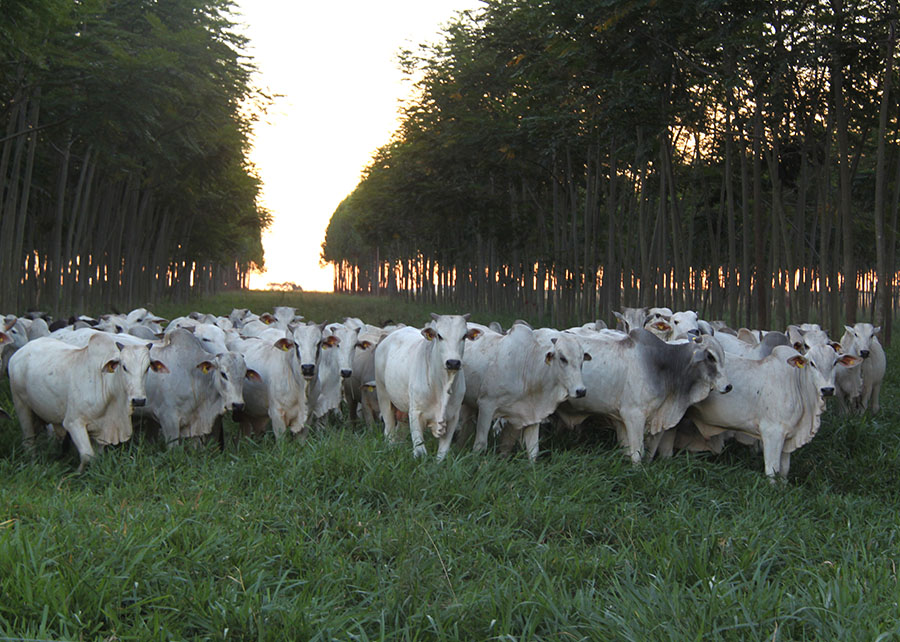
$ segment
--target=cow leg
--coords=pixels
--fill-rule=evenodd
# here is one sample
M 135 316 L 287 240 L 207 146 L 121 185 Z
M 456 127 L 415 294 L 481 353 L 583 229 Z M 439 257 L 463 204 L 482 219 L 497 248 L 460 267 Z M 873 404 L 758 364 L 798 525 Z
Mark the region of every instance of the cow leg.
M 782 451 L 780 459 L 780 463 L 779 472 L 782 480 L 786 481 L 790 467 L 790 461 L 791 453 Z
M 439 443 L 436 458 L 439 462 L 444 460 L 449 451 L 455 434 L 459 424 L 459 415 L 447 417 L 447 426 L 445 434 L 439 438 Z
M 673 457 L 675 438 L 676 438 L 677 428 L 664 431 L 661 435 L 658 444 L 658 449 L 657 451 L 660 457 L 667 459 Z
M 528 454 L 529 458 L 532 462 L 536 461 L 539 453 L 539 437 L 540 423 L 536 423 L 524 427 L 523 433 L 525 449 Z
M 641 463 L 644 452 L 644 435 L 645 419 L 643 415 L 640 411 L 630 411 L 626 412 L 622 412 L 622 418 L 624 422 L 627 441 L 626 445 L 633 464 L 638 465 Z
M 410 431 L 413 447 L 413 453 L 416 458 L 426 456 L 427 452 L 424 444 L 423 427 L 421 422 L 422 418 L 421 414 L 418 410 L 411 407 L 408 414 Z
M 80 474 L 94 456 L 94 452 L 92 448 L 86 426 L 82 420 L 70 420 L 64 421 L 64 425 L 74 444 L 79 454 L 80 460 L 80 464 L 77 470 Z
M 488 436 L 496 408 L 492 403 L 479 403 L 477 416 L 475 440 L 473 446 L 473 452 L 482 452 L 486 449 Z
M 377 395 L 379 411 L 384 422 L 384 435 L 386 440 L 393 443 L 397 443 L 398 439 L 397 430 L 397 421 L 394 412 L 394 407 L 386 393 Z
M 644 459 L 651 461 L 655 456 L 659 447 L 660 442 L 663 436 L 666 431 L 662 431 L 658 433 L 649 435 L 645 438 L 645 448 Z
M 366 426 L 375 426 L 376 422 L 375 417 L 375 411 L 378 407 L 377 403 L 377 399 L 372 399 L 369 394 L 364 393 L 360 403 L 362 410 L 363 419 Z
M 23 440 L 23 444 L 26 450 L 33 454 L 34 450 L 35 428 L 35 416 L 26 402 L 13 391 L 13 402 L 18 419 L 22 430 Z
M 268 415 L 272 425 L 273 432 L 276 438 L 280 438 L 287 430 L 287 425 L 284 419 L 282 412 L 274 406 L 270 404 Z
M 776 474 L 780 472 L 782 454 L 784 439 L 776 428 L 760 426 L 761 437 L 764 461 L 765 474 L 769 477 L 770 481 L 774 481 Z
M 521 426 L 515 425 L 506 420 L 501 430 L 499 450 L 499 454 L 504 457 L 509 456 L 522 434 L 522 430 Z
M 872 413 L 874 415 L 879 413 L 880 408 L 879 399 L 881 383 L 879 382 L 872 387 L 871 401 Z

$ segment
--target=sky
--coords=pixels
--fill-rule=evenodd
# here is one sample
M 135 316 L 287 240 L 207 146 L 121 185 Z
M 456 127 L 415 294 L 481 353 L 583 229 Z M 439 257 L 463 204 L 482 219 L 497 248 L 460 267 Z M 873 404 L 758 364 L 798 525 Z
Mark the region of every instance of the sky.
M 332 266 L 320 267 L 319 260 L 327 224 L 336 207 L 356 186 L 375 149 L 387 143 L 397 128 L 399 101 L 409 95 L 410 88 L 399 69 L 396 53 L 402 48 L 413 48 L 424 41 L 438 41 L 440 29 L 460 10 L 478 8 L 479 0 L 346 0 L 342 2 L 316 2 L 309 0 L 238 0 L 244 32 L 250 39 L 250 52 L 259 70 L 255 84 L 281 96 L 255 128 L 254 148 L 250 155 L 263 182 L 262 204 L 272 212 L 275 221 L 263 237 L 266 273 L 251 275 L 251 287 L 262 289 L 270 282 L 294 281 L 305 290 L 331 291 L 333 275 Z

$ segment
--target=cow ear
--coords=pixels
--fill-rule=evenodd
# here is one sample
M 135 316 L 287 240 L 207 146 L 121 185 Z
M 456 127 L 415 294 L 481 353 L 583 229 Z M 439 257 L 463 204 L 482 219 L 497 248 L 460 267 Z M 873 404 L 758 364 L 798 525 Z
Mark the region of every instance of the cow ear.
M 10 337 L 4 332 L 0 332 L 0 345 L 7 343 L 11 341 Z
M 790 365 L 799 369 L 803 368 L 807 365 L 808 361 L 806 358 L 800 355 L 795 355 L 788 359 L 787 362 Z
M 286 338 L 282 338 L 275 342 L 274 346 L 279 349 L 286 352 L 293 348 L 295 344 L 291 340 Z
M 468 322 L 471 316 L 471 313 L 464 313 L 466 314 L 462 315 L 464 320 Z
M 107 362 L 102 368 L 102 372 L 109 373 L 114 373 L 116 370 L 120 362 L 114 359 Z
M 150 367 L 154 372 L 164 374 L 170 373 L 170 371 L 164 363 L 160 361 L 156 360 L 151 360 Z
M 257 382 L 261 381 L 261 377 L 257 371 L 251 369 L 247 369 L 245 376 L 248 380 Z
M 360 349 L 365 350 L 369 349 L 372 345 L 372 343 L 367 340 L 363 340 L 363 341 L 358 342 L 356 347 Z
M 841 354 L 843 353 L 843 348 L 839 342 L 832 342 L 829 344 L 836 353 Z
M 465 338 L 470 340 L 474 340 L 481 336 L 483 333 L 482 331 L 476 328 L 472 328 L 467 331 Z
M 694 336 L 692 340 L 695 344 L 702 344 L 703 341 L 701 336 Z
M 848 325 L 845 325 L 845 330 L 852 335 L 856 336 L 855 335 L 854 328 Z
M 843 355 L 839 360 L 838 358 L 838 363 L 846 367 L 851 368 L 857 366 L 862 363 L 863 359 L 857 356 L 851 355 Z
M 208 374 L 212 370 L 216 368 L 215 364 L 209 361 L 204 361 L 195 366 L 204 374 Z
M 583 357 L 583 361 L 590 361 L 592 360 L 592 356 L 589 353 L 585 352 Z
M 546 353 L 545 358 L 545 362 L 546 364 L 550 364 L 553 359 L 554 355 L 555 354 L 551 351 L 550 351 Z
M 340 345 L 340 340 L 337 336 L 333 335 L 329 335 L 328 337 L 324 339 L 322 343 L 325 348 L 335 347 Z
M 437 321 L 441 318 L 440 317 L 438 314 L 431 312 L 433 313 L 430 313 L 431 318 L 435 321 Z
M 115 344 L 119 351 L 121 351 L 124 347 L 123 343 L 117 342 Z
M 436 331 L 430 327 L 426 327 L 421 330 L 421 334 L 429 341 L 432 341 L 437 335 Z
M 276 321 L 275 317 L 267 312 L 259 316 L 260 321 L 267 325 L 270 325 Z
M 659 331 L 663 332 L 667 332 L 671 330 L 671 326 L 664 321 L 660 320 L 650 326 Z
M 878 334 L 881 332 L 881 326 L 878 326 L 873 329 L 873 335 Z

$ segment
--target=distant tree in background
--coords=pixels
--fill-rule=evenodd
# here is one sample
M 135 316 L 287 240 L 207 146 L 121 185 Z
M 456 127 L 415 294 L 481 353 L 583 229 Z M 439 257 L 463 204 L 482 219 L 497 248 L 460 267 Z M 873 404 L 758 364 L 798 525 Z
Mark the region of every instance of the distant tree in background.
M 900 204 L 895 2 L 835 0 L 701 3 L 684 1 L 486 0 L 483 10 L 460 14 L 437 44 L 402 53 L 403 63 L 419 89 L 392 141 L 377 151 L 358 186 L 333 213 L 323 248 L 323 259 L 334 263 L 336 291 L 400 293 L 424 301 L 438 300 L 470 308 L 516 311 L 560 324 L 603 317 L 625 305 L 655 304 L 698 309 L 708 318 L 724 318 L 737 326 L 780 327 L 792 320 L 817 320 L 830 328 L 873 314 L 889 336 L 895 297 L 897 211 Z
M 263 263 L 261 235 L 270 218 L 257 202 L 260 183 L 246 157 L 251 123 L 266 106 L 267 98 L 250 86 L 252 65 L 243 52 L 246 42 L 232 29 L 232 0 L 184 0 L 115 2 L 111 0 L 4 0 L 0 14 L 0 219 L 0 310 L 11 311 L 34 305 L 60 312 L 91 307 L 127 306 L 171 295 L 179 297 L 220 288 L 245 286 L 248 270 Z

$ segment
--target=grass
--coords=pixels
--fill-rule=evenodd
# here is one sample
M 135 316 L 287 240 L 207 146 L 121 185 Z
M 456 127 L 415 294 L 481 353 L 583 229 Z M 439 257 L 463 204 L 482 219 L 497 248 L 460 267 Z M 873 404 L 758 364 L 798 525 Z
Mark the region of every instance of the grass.
M 245 440 L 221 452 L 211 448 L 166 450 L 142 436 L 103 454 L 81 475 L 74 474 L 74 456 L 59 458 L 54 444 L 40 443 L 35 461 L 23 453 L 15 422 L 0 423 L 0 638 L 158 640 L 182 639 L 531 640 L 748 640 L 896 639 L 900 634 L 898 599 L 900 454 L 896 376 L 889 368 L 879 418 L 845 418 L 829 414 L 815 440 L 792 456 L 790 484 L 770 486 L 762 472 L 761 456 L 735 445 L 720 456 L 682 456 L 633 469 L 604 432 L 560 433 L 541 438 L 545 455 L 533 466 L 521 454 L 507 460 L 455 450 L 444 463 L 413 460 L 409 446 L 389 448 L 378 433 L 358 425 L 331 425 L 314 432 L 307 441 Z M 309 318 L 386 318 L 385 301 L 303 294 Z M 417 322 L 428 312 L 390 305 L 390 319 Z M 236 304 L 221 300 L 198 303 L 198 309 L 224 311 Z M 0 404 L 11 411 L 5 383 Z

